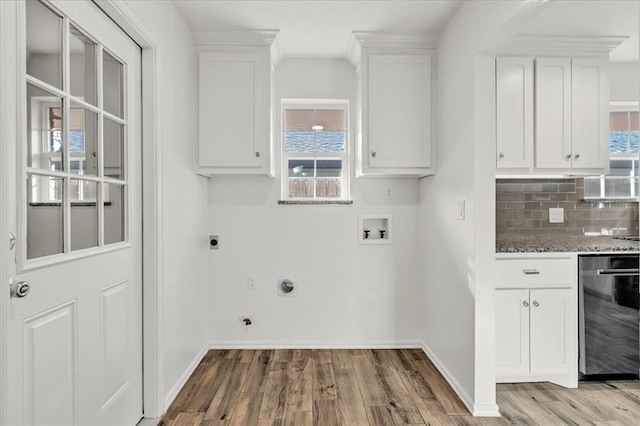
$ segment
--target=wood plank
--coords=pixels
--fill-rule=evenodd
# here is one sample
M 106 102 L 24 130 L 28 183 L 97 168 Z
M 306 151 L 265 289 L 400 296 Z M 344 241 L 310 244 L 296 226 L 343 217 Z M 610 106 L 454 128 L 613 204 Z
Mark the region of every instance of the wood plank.
M 213 359 L 204 375 L 190 398 L 186 402 L 181 410 L 184 412 L 206 412 L 215 394 L 220 386 L 227 378 L 234 360 L 219 357 Z
M 255 351 L 246 379 L 243 385 L 242 393 L 263 394 L 264 392 L 267 380 L 271 362 L 274 355 L 274 350 L 262 350 L 258 351 Z
M 439 372 L 430 361 L 415 361 L 414 363 L 416 366 L 419 373 L 424 377 L 438 400 L 449 416 L 450 415 L 464 415 L 469 414 L 469 411 Z
M 287 370 L 272 370 L 269 373 L 261 405 L 259 418 L 266 419 L 284 418 L 286 402 L 288 391 Z
M 361 394 L 365 406 L 385 406 L 387 403 L 387 396 L 385 391 L 379 382 L 379 376 L 375 367 L 380 365 L 372 363 L 367 357 L 361 356 L 353 356 L 353 365 Z
M 354 370 L 340 369 L 334 369 L 334 373 L 336 384 L 337 397 L 340 420 L 343 425 L 352 425 L 357 426 L 364 425 L 368 425 L 368 421 L 361 394 L 360 394 L 358 382 L 355 376 L 352 372 Z
M 425 424 L 433 426 L 443 426 L 452 424 L 452 421 L 447 414 L 439 402 L 435 399 L 427 399 L 416 402 L 416 406 Z
M 309 358 L 303 358 L 299 359 L 295 359 L 290 363 L 287 371 L 288 389 L 286 409 L 287 412 L 312 411 L 313 403 L 313 372 L 315 361 Z
M 320 365 L 332 363 L 332 359 L 331 352 L 330 350 L 325 350 L 319 349 L 321 350 L 314 350 L 313 353 L 314 359 L 316 360 L 316 364 Z
M 276 363 L 283 362 L 287 363 L 292 361 L 293 359 L 293 355 L 294 351 L 291 349 L 280 349 L 275 351 L 274 358 L 274 362 Z
M 593 423 L 583 416 L 581 412 L 576 411 L 574 408 L 567 405 L 560 401 L 546 401 L 538 403 L 542 406 L 546 408 L 551 412 L 557 416 L 562 422 L 566 424 L 585 425 L 592 425 Z
M 200 390 L 200 384 L 204 377 L 211 368 L 215 369 L 216 367 L 207 362 L 201 362 L 196 368 L 185 385 L 180 391 L 167 411 L 163 419 L 172 420 L 176 418 L 179 413 L 191 399 L 195 398 Z
M 278 419 L 259 419 L 257 425 L 258 426 L 284 426 L 285 423 L 284 418 Z
M 205 413 L 179 413 L 176 418 L 173 422 L 173 426 L 199 426 L 203 419 Z
M 253 358 L 257 351 L 251 350 L 241 350 L 237 358 L 241 363 L 251 363 Z
M 352 369 L 352 359 L 350 354 L 348 350 L 335 350 L 331 349 L 331 359 L 334 369 Z
M 257 424 L 259 419 L 260 410 L 263 394 L 241 393 L 232 415 L 229 424 L 231 426 L 236 426 L 253 425 Z
M 313 426 L 313 415 L 311 411 L 306 412 L 302 411 L 295 412 L 288 412 L 285 419 L 284 424 L 286 426 Z
M 396 424 L 393 419 L 389 410 L 388 407 L 372 406 L 370 407 L 366 407 L 367 417 L 371 426 L 387 426 Z
M 413 399 L 416 402 L 429 399 L 435 399 L 435 396 L 432 390 L 425 380 L 420 374 L 411 371 L 403 370 L 399 372 L 399 373 L 402 380 L 410 395 Z
M 206 412 L 204 420 L 229 420 L 232 414 L 236 404 L 249 367 L 249 363 L 243 363 L 235 358 L 233 364 L 226 379 L 221 383 L 212 400 Z
M 336 400 L 336 388 L 335 379 L 333 371 L 333 365 L 330 363 L 325 363 L 323 364 L 316 364 L 313 369 L 314 373 L 313 384 L 313 400 Z
M 313 425 L 332 426 L 340 426 L 341 424 L 339 418 L 338 409 L 338 405 L 336 400 L 314 400 L 313 419 Z

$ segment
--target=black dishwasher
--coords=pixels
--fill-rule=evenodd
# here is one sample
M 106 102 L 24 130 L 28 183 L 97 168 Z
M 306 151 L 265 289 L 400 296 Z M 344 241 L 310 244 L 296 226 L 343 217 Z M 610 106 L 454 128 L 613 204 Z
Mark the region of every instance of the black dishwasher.
M 635 254 L 621 254 L 619 255 L 595 255 L 579 256 L 579 360 L 580 380 L 638 379 L 640 370 L 640 301 L 639 278 L 639 256 Z

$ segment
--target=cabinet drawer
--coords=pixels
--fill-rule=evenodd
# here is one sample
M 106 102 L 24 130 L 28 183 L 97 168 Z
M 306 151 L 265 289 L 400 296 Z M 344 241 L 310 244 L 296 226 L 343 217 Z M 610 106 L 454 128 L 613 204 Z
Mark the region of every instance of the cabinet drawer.
M 572 258 L 528 258 L 496 259 L 495 280 L 496 284 L 496 288 L 529 288 L 552 287 L 574 287 L 576 278 L 575 263 Z

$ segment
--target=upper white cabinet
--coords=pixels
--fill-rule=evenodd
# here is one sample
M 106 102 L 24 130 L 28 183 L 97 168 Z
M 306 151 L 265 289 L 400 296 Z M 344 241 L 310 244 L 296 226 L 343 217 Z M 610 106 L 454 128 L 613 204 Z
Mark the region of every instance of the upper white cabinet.
M 496 60 L 496 166 L 498 174 L 556 174 L 578 175 L 607 173 L 609 165 L 608 117 L 609 109 L 608 57 L 610 52 L 626 38 L 620 37 L 580 36 L 582 37 L 519 35 L 502 48 Z
M 357 129 L 357 176 L 416 177 L 429 175 L 435 173 L 434 136 L 434 64 L 435 44 L 423 39 L 399 36 L 384 36 L 368 33 L 355 33 L 351 57 L 358 70 L 358 99 L 356 123 Z
M 534 104 L 533 95 L 533 59 L 528 57 L 505 57 L 496 59 L 496 94 L 497 120 L 496 124 L 497 138 L 497 168 L 509 168 L 532 167 L 534 162 L 533 157 L 533 135 L 534 116 L 533 108 Z
M 229 38 L 217 34 L 201 36 L 196 42 L 198 50 L 199 70 L 199 135 L 197 147 L 197 173 L 209 176 L 218 174 L 235 175 L 245 175 L 260 174 L 274 176 L 271 111 L 272 111 L 272 71 L 273 61 L 271 45 L 275 36 L 253 37 L 242 36 L 242 43 L 230 46 Z
M 608 64 L 606 59 L 586 59 L 536 58 L 536 158 L 535 167 L 543 169 L 607 169 L 609 160 L 608 135 L 608 113 L 609 95 L 607 71 Z

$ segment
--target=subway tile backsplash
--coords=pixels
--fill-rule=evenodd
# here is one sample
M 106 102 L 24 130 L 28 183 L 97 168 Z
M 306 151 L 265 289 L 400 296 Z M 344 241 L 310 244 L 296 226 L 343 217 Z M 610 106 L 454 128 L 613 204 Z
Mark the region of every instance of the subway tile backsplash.
M 563 235 L 603 234 L 608 235 L 638 235 L 638 202 L 609 203 L 583 202 L 584 186 L 582 177 L 575 179 L 497 179 L 496 184 L 496 237 Z M 549 208 L 564 207 L 564 223 L 549 223 Z

